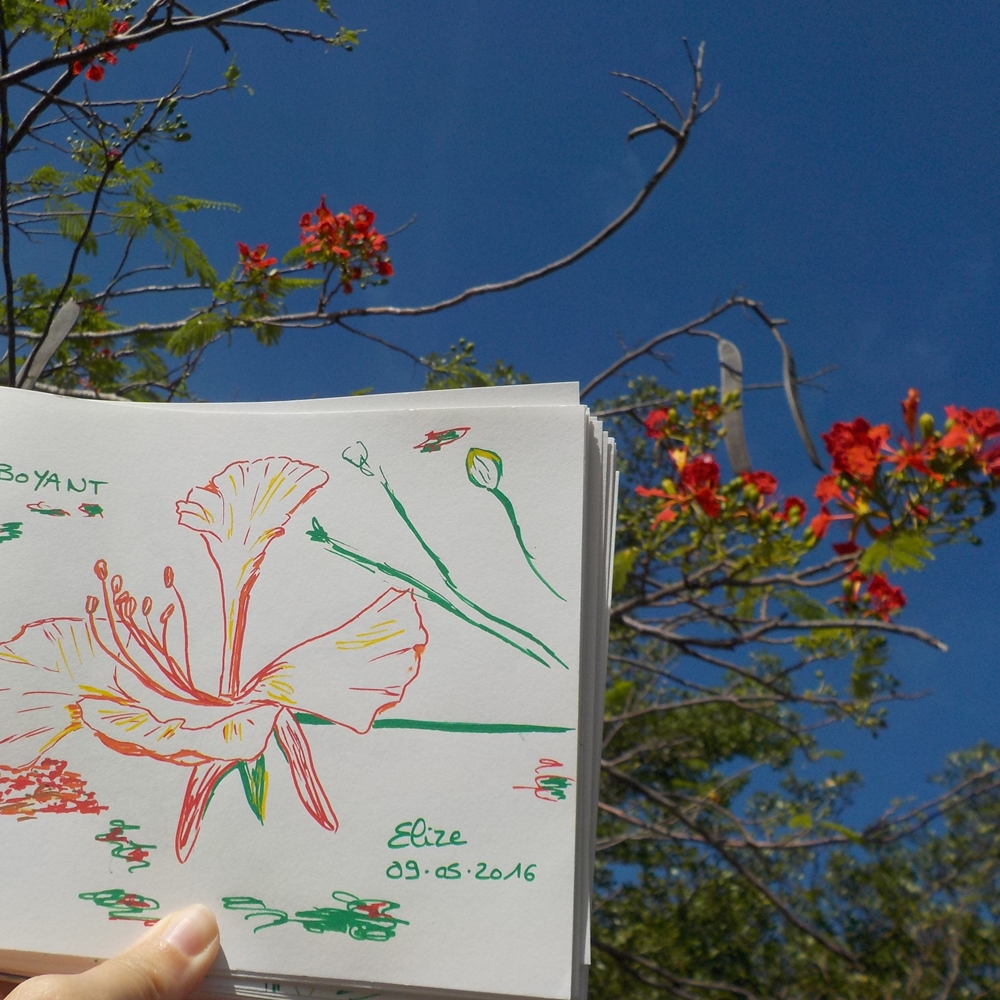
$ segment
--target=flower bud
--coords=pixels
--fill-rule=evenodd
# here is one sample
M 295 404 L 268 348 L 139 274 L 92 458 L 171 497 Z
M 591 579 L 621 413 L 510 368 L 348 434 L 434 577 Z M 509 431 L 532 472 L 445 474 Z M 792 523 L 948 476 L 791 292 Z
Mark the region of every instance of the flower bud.
M 497 453 L 485 449 L 471 448 L 467 454 L 466 462 L 467 474 L 471 483 L 475 486 L 489 490 L 494 490 L 498 488 L 502 475 L 502 460 Z
M 920 431 L 925 440 L 931 437 L 935 430 L 935 423 L 933 415 L 926 412 L 920 415 L 919 422 Z

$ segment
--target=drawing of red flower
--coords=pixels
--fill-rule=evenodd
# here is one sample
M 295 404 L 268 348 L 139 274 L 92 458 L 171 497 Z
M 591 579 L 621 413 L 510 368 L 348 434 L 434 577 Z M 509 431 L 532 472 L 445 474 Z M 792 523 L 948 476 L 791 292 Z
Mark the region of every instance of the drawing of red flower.
M 32 764 L 65 736 L 80 729 L 92 731 L 109 749 L 126 756 L 144 756 L 190 769 L 175 837 L 175 852 L 182 863 L 191 855 L 206 807 L 217 784 L 230 770 L 258 761 L 273 737 L 286 758 L 298 796 L 308 813 L 323 827 L 335 832 L 339 823 L 315 767 L 309 743 L 296 714 L 304 714 L 366 734 L 378 715 L 398 704 L 417 673 L 428 638 L 413 591 L 388 588 L 347 621 L 295 644 L 266 664 L 242 662 L 250 598 L 271 543 L 282 536 L 293 513 L 329 480 L 327 473 L 316 466 L 281 456 L 233 463 L 177 504 L 178 524 L 200 534 L 218 577 L 222 602 L 223 648 L 217 691 L 205 691 L 193 678 L 186 608 L 169 565 L 162 574 L 168 602 L 158 611 L 152 598 L 133 596 L 102 559 L 93 567 L 100 593 L 85 598 L 85 617 L 48 618 L 25 625 L 11 640 L 0 644 L 0 764 L 17 768 Z M 255 803 L 247 793 L 256 814 L 263 820 L 264 784 Z

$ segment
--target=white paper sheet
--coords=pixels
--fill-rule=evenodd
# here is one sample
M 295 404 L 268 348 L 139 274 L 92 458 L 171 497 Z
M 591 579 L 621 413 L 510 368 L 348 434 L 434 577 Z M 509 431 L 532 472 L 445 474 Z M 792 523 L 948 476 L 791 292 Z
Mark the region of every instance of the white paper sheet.
M 104 957 L 132 941 L 146 919 L 198 899 L 220 917 L 227 967 L 240 972 L 539 997 L 569 997 L 573 973 L 584 411 L 572 405 L 329 412 L 276 412 L 85 403 L 2 390 L 0 401 L 0 588 L 0 949 Z

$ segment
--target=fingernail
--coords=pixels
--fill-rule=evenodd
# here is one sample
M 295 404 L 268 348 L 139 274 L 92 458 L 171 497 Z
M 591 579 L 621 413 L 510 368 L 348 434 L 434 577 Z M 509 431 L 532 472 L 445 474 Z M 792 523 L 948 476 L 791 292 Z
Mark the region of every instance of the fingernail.
M 179 912 L 167 927 L 162 936 L 162 940 L 176 948 L 185 955 L 192 958 L 198 956 L 214 941 L 218 934 L 218 927 L 214 916 L 210 910 L 199 904 Z

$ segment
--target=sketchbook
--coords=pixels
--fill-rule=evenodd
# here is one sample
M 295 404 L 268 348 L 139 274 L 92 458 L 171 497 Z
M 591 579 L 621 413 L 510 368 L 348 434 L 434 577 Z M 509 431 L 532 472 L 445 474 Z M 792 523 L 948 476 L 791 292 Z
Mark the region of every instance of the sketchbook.
M 201 990 L 208 996 L 445 997 L 585 997 L 616 486 L 613 442 L 579 401 L 575 383 L 250 404 L 146 404 L 81 400 L 0 388 L 0 972 L 12 977 L 80 969 L 120 951 L 163 914 L 196 901 L 212 907 L 220 922 L 223 952 Z

